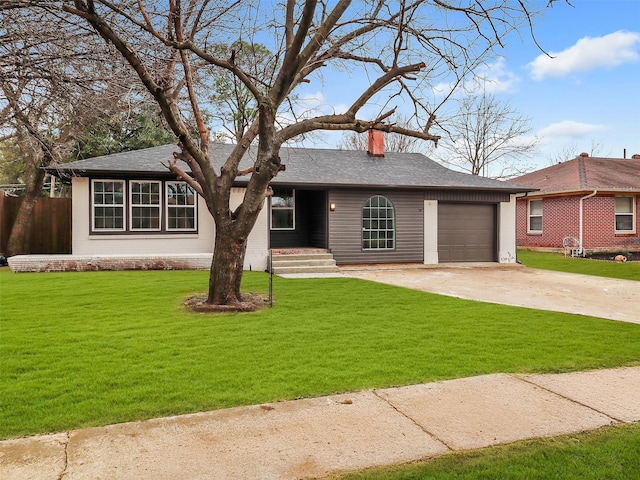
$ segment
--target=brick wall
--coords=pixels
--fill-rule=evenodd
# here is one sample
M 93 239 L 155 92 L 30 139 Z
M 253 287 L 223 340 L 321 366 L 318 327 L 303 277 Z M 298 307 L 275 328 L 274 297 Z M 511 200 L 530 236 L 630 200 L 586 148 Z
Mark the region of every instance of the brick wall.
M 516 223 L 517 245 L 523 247 L 562 248 L 563 239 L 569 235 L 579 239 L 579 200 L 584 195 L 543 198 L 543 234 L 527 233 L 527 211 L 528 199 L 522 198 L 517 201 Z M 640 203 L 640 196 L 636 196 L 636 234 L 615 234 L 615 197 L 611 195 L 598 196 L 584 200 L 583 247 L 588 250 L 599 249 L 640 249 L 640 223 L 639 219 Z

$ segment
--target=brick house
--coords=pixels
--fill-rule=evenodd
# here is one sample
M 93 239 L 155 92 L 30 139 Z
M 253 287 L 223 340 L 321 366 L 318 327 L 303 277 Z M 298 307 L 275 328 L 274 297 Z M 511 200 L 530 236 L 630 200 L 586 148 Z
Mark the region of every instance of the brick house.
M 539 189 L 517 198 L 516 217 L 517 221 L 516 242 L 519 247 L 558 249 L 565 247 L 574 247 L 579 254 L 588 251 L 625 250 L 640 251 L 640 224 L 637 213 L 640 206 L 640 155 L 635 155 L 630 159 L 590 157 L 585 153 L 573 159 L 515 178 L 511 182 Z

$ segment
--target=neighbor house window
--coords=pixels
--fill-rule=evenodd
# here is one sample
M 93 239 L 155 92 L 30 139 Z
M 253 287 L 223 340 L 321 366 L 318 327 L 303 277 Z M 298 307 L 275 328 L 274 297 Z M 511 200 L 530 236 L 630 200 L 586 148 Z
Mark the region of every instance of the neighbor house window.
M 538 233 L 542 232 L 543 216 L 543 200 L 530 200 L 528 206 L 528 233 Z
M 362 212 L 362 248 L 365 250 L 395 249 L 395 209 L 393 203 L 385 197 L 380 195 L 376 195 L 369 198 L 363 207 Z
M 295 191 L 292 189 L 288 189 L 276 188 L 271 199 L 271 229 L 276 230 L 291 230 L 295 229 Z
M 161 205 L 161 183 L 157 181 L 149 181 L 145 182 L 139 181 L 132 181 L 130 184 L 130 227 L 132 231 L 149 230 L 158 231 L 161 227 L 160 219 Z
M 184 231 L 192 231 L 196 229 L 196 197 L 194 189 L 185 182 L 167 182 L 166 185 L 167 231 L 174 231 L 179 230 Z
M 615 231 L 618 233 L 633 233 L 635 230 L 635 197 L 615 197 Z
M 111 181 L 95 180 L 92 182 L 93 202 L 93 217 L 92 222 L 94 231 L 121 231 L 125 229 L 125 181 Z

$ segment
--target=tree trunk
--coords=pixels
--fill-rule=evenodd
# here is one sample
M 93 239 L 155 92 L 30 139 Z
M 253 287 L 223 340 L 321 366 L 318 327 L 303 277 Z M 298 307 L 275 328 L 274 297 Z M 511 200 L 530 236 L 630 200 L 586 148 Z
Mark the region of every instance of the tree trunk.
M 215 242 L 213 259 L 210 272 L 208 298 L 207 303 L 213 305 L 239 305 L 242 301 L 240 290 L 245 255 L 247 246 L 246 237 L 242 239 L 237 238 L 238 235 L 226 229 L 217 228 Z
M 31 222 L 33 212 L 42 187 L 44 182 L 45 175 L 44 171 L 36 167 L 35 171 L 27 175 L 27 180 L 25 194 L 17 214 L 7 242 L 6 255 L 11 256 L 30 253 L 30 244 Z

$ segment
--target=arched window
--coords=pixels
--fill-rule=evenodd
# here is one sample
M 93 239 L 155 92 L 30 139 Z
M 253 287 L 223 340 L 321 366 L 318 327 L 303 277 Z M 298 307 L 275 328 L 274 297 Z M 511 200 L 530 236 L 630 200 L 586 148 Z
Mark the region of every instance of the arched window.
M 362 249 L 368 250 L 395 249 L 395 209 L 393 203 L 385 197 L 380 195 L 374 195 L 367 200 L 363 207 L 362 214 Z

